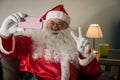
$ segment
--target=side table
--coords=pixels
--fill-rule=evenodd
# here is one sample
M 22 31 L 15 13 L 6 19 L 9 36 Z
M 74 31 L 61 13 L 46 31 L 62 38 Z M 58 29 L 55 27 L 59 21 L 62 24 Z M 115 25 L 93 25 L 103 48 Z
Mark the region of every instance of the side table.
M 110 49 L 108 55 L 109 56 L 104 58 L 100 57 L 99 59 L 99 63 L 102 65 L 105 65 L 105 69 L 108 71 L 112 70 L 111 69 L 111 66 L 118 66 L 119 67 L 118 74 L 118 80 L 120 80 L 120 50 L 116 49 Z

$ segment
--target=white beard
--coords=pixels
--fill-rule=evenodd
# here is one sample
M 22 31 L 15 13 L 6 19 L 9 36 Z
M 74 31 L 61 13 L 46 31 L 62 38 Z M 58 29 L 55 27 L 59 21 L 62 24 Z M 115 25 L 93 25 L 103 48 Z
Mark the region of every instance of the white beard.
M 33 30 L 29 29 L 25 31 L 25 35 L 32 37 L 32 39 L 34 43 L 33 44 L 33 58 L 36 59 L 43 57 L 45 57 L 46 60 L 49 60 L 57 62 L 61 61 L 61 59 L 65 59 L 70 62 L 73 63 L 74 61 L 74 63 L 78 60 L 76 60 L 78 56 L 78 52 L 77 51 L 75 42 L 72 38 L 70 34 L 70 30 L 69 28 L 65 30 L 59 31 L 58 34 L 53 34 L 53 32 L 52 32 L 46 28 L 43 30 Z

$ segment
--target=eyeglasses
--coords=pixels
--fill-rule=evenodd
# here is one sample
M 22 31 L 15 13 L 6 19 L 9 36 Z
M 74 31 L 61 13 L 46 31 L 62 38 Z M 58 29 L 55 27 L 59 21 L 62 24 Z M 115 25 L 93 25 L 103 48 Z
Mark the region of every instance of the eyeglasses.
M 54 26 L 61 27 L 66 27 L 64 28 L 68 27 L 66 23 L 62 21 L 58 22 L 55 22 L 51 20 L 50 20 L 46 23 L 50 26 Z

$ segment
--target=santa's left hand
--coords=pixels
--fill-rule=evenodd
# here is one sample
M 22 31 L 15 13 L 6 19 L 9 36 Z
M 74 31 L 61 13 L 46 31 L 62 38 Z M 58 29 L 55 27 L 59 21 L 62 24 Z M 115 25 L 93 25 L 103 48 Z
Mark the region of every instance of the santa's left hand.
M 83 57 L 88 57 L 90 48 L 88 43 L 88 39 L 87 41 L 86 39 L 82 37 L 81 27 L 80 26 L 78 30 L 79 32 L 78 38 L 73 32 L 72 30 L 71 33 L 71 34 L 77 45 L 77 49 L 81 54 Z

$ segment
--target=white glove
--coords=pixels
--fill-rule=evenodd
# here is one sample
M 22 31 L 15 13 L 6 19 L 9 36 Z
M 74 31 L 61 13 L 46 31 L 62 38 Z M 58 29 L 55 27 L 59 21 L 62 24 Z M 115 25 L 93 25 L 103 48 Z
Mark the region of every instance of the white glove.
M 3 22 L 0 28 L 0 34 L 6 37 L 7 37 L 16 32 L 17 31 L 18 23 L 22 20 L 23 20 L 24 17 L 28 15 L 21 13 L 15 13 L 11 15 L 6 18 Z
M 79 33 L 78 37 L 74 35 L 76 34 L 73 33 L 73 31 L 71 31 L 71 34 L 77 45 L 77 49 L 81 54 L 83 57 L 88 57 L 90 48 L 88 44 L 88 40 L 86 40 L 86 39 L 82 37 L 81 28 L 80 26 L 79 28 Z

